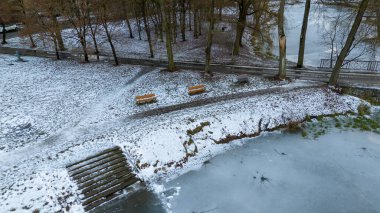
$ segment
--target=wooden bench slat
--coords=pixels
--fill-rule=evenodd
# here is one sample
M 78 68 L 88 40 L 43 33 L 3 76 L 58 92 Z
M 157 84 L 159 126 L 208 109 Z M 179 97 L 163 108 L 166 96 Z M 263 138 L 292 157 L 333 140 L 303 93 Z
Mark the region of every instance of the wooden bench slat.
M 136 102 L 139 104 L 147 103 L 151 102 L 156 101 L 156 97 L 157 98 L 155 94 L 145 94 L 147 95 L 137 96 L 136 97 Z
M 202 93 L 206 91 L 206 89 L 205 85 L 194 85 L 196 86 L 192 86 L 188 87 L 188 93 L 191 95 L 199 93 Z

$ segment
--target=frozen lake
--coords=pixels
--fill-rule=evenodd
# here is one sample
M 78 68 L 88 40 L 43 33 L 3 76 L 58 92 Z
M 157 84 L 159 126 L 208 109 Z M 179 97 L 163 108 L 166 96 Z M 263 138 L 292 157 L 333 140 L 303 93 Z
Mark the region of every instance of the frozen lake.
M 172 181 L 168 182 L 165 187 L 168 191 L 177 188 L 179 193 L 168 200 L 174 213 L 199 212 L 235 212 L 335 212 L 380 212 L 380 135 L 373 133 L 354 131 L 343 131 L 336 129 L 331 129 L 328 133 L 315 140 L 305 139 L 300 134 L 272 134 L 249 140 L 241 146 L 218 156 L 205 163 L 201 169 L 189 172 Z
M 279 133 L 271 133 L 257 138 L 234 141 L 234 148 L 207 161 L 200 169 L 191 171 L 175 179 L 163 184 L 164 191 L 158 195 L 143 188 L 134 193 L 113 201 L 98 209 L 93 213 L 108 212 L 112 213 L 121 212 L 148 213 L 154 212 L 193 213 L 210 213 L 285 212 L 379 212 L 380 208 L 380 141 L 380 135 L 375 133 L 356 130 L 344 130 L 333 127 L 332 120 L 312 124 L 318 125 L 323 124 L 320 128 L 327 130 L 325 134 L 315 139 L 311 137 L 303 138 L 301 134 Z M 376 121 L 380 120 L 380 114 L 377 113 Z

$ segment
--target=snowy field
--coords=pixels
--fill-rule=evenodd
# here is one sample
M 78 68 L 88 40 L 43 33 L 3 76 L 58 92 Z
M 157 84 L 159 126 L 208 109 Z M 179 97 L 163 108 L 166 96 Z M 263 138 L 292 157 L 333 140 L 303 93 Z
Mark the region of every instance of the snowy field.
M 284 82 L 275 82 L 257 77 L 250 77 L 251 84 L 244 86 L 237 86 L 234 82 L 236 76 L 217 74 L 214 80 L 205 80 L 198 72 L 184 71 L 165 73 L 158 68 L 131 66 L 127 65 L 116 67 L 108 64 L 98 63 L 81 64 L 71 61 L 54 61 L 47 59 L 25 58 L 28 62 L 10 64 L 14 57 L 0 55 L 0 60 L 7 63 L 0 63 L 0 161 L 0 209 L 7 211 L 28 212 L 38 209 L 42 212 L 83 212 L 75 184 L 70 179 L 64 166 L 107 148 L 117 145 L 122 147 L 129 162 L 134 165 L 138 176 L 148 183 L 153 185 L 159 180 L 173 177 L 200 166 L 203 162 L 220 153 L 231 148 L 231 144 L 217 144 L 234 136 L 254 135 L 292 121 L 301 120 L 307 115 L 317 116 L 323 114 L 343 113 L 356 110 L 361 101 L 354 97 L 338 95 L 326 88 L 307 87 L 311 83 L 302 81 Z M 160 107 L 245 91 L 263 90 L 270 88 L 277 88 L 276 92 L 200 106 L 150 117 L 132 118 L 135 113 L 147 111 Z M 152 92 L 158 94 L 158 102 L 150 105 L 138 106 L 134 104 L 134 96 Z M 201 95 L 189 97 L 186 92 L 186 87 L 198 83 L 205 84 L 209 91 Z

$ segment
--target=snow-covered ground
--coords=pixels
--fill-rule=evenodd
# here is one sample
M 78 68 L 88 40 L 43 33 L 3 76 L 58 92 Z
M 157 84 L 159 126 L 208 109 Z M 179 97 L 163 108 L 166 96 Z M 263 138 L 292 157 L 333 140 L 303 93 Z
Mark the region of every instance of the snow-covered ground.
M 274 66 L 278 64 L 277 60 L 263 59 L 256 56 L 250 43 L 250 30 L 246 28 L 244 39 L 244 44 L 240 51 L 239 56 L 232 57 L 233 43 L 235 36 L 235 32 L 234 21 L 221 22 L 216 24 L 215 29 L 211 56 L 213 63 L 230 63 L 245 65 Z M 141 35 L 141 40 L 139 40 L 137 22 L 131 19 L 131 24 L 134 38 L 130 38 L 128 28 L 125 22 L 116 22 L 110 25 L 114 44 L 116 48 L 117 55 L 120 57 L 137 58 L 144 58 L 146 59 L 150 57 L 149 46 L 144 28 L 142 28 Z M 176 41 L 173 45 L 173 51 L 175 60 L 180 61 L 189 61 L 196 62 L 205 61 L 205 51 L 207 31 L 208 29 L 207 22 L 202 25 L 202 34 L 196 39 L 193 35 L 193 31 L 186 30 L 186 41 L 182 41 L 181 35 L 179 32 Z M 62 30 L 62 36 L 67 51 L 76 52 L 82 52 L 79 40 L 74 36 L 76 32 L 71 28 Z M 167 60 L 166 48 L 165 43 L 159 36 L 152 32 L 152 37 L 155 59 L 163 60 Z M 98 46 L 101 54 L 110 56 L 111 61 L 112 59 L 111 49 L 106 37 L 104 30 L 100 27 L 98 32 L 97 39 Z M 54 47 L 51 39 L 42 35 L 35 34 L 33 37 L 37 46 L 36 49 L 40 49 L 53 51 Z M 23 37 L 18 37 L 7 39 L 8 44 L 3 45 L 6 47 L 30 48 L 30 42 L 29 37 Z M 87 37 L 89 54 L 94 54 L 95 50 L 92 37 L 89 34 Z
M 237 86 L 234 82 L 236 76 L 232 75 L 217 74 L 213 80 L 205 80 L 198 72 L 182 71 L 171 73 L 161 72 L 159 68 L 131 66 L 127 65 L 116 67 L 101 63 L 82 64 L 70 61 L 54 61 L 47 59 L 25 58 L 28 62 L 10 64 L 14 57 L 0 55 L 0 75 L 0 166 L 0 209 L 5 211 L 28 212 L 38 209 L 42 212 L 79 212 L 83 211 L 75 184 L 71 181 L 65 169 L 67 164 L 84 158 L 107 148 L 117 145 L 122 147 L 129 162 L 134 165 L 139 177 L 152 184 L 159 179 L 175 176 L 200 165 L 206 160 L 232 147 L 228 144 L 217 144 L 218 141 L 235 136 L 253 135 L 260 130 L 264 131 L 295 120 L 301 120 L 307 115 L 343 113 L 356 110 L 361 101 L 354 97 L 338 95 L 326 88 L 307 88 L 293 89 L 312 83 L 299 81 L 287 82 L 275 82 L 257 77 L 250 77 L 251 84 L 244 86 Z M 276 92 L 200 106 L 156 116 L 141 118 L 132 118 L 133 114 L 165 106 L 245 91 L 254 91 L 277 87 Z M 134 96 L 152 92 L 158 94 L 158 103 L 140 106 L 134 105 Z M 209 92 L 196 96 L 188 96 L 186 92 L 187 86 L 200 83 L 205 84 Z

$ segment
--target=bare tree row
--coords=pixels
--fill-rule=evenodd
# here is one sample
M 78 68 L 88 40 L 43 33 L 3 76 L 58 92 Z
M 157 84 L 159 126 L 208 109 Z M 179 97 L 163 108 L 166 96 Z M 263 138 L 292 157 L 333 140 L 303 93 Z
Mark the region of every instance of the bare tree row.
M 149 44 L 149 56 L 155 58 L 154 38 L 166 43 L 166 48 L 168 63 L 167 69 L 171 71 L 175 70 L 175 66 L 173 50 L 173 44 L 179 40 L 186 41 L 188 35 L 185 31 L 192 31 L 192 37 L 197 38 L 203 34 L 207 35 L 205 50 L 205 70 L 207 74 L 212 75 L 210 67 L 215 25 L 218 21 L 231 21 L 235 22 L 233 48 L 231 53 L 232 57 L 238 55 L 243 44 L 243 36 L 246 28 L 251 28 L 259 36 L 262 26 L 267 23 L 266 16 L 275 17 L 278 24 L 279 46 L 279 68 L 278 77 L 282 79 L 286 78 L 286 34 L 284 24 L 285 0 L 280 0 L 277 11 L 268 5 L 272 3 L 268 0 L 259 1 L 255 0 L 208 0 L 204 1 L 192 0 L 2 0 L 0 4 L 0 23 L 4 29 L 5 24 L 16 20 L 23 23 L 24 27 L 22 33 L 29 38 L 31 47 L 36 47 L 35 36 L 37 35 L 53 44 L 57 59 L 61 58 L 59 52 L 66 49 L 64 39 L 61 31 L 66 28 L 73 29 L 73 36 L 77 40 L 84 57 L 84 62 L 89 62 L 89 50 L 90 43 L 98 60 L 101 53 L 99 46 L 99 35 L 102 34 L 111 49 L 115 64 L 119 64 L 114 35 L 114 23 L 122 21 L 126 23 L 129 38 L 137 37 L 141 40 L 144 34 Z M 357 4 L 357 17 L 352 24 L 352 29 L 347 38 L 346 44 L 340 52 L 330 83 L 336 84 L 341 64 L 349 52 L 353 45 L 355 37 L 367 7 L 378 16 L 377 20 L 378 34 L 380 38 L 380 2 L 373 0 L 363 0 Z M 303 67 L 303 62 L 308 22 L 310 10 L 311 0 L 306 0 L 305 10 L 300 38 L 299 57 L 297 67 Z M 223 8 L 236 8 L 236 16 L 229 20 L 223 20 Z M 137 33 L 133 30 L 132 23 L 137 23 Z M 351 2 L 342 2 L 351 5 Z M 251 18 L 251 22 L 246 21 Z M 206 28 L 207 32 L 203 32 Z

